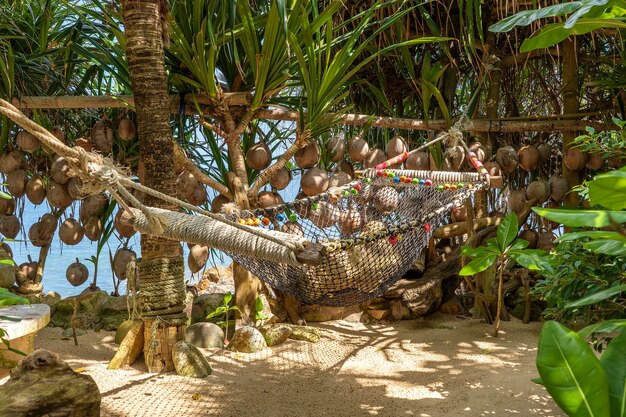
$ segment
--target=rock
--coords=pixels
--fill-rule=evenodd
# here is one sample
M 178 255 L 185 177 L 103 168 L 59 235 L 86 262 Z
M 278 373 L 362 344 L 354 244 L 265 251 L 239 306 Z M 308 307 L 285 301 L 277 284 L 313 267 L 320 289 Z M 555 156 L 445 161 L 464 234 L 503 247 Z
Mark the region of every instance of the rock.
M 10 373 L 10 379 L 0 388 L 0 416 L 23 417 L 37 416 L 74 417 L 100 417 L 101 395 L 95 382 L 91 376 L 74 372 L 67 363 L 60 360 L 56 354 L 44 349 L 38 349 L 23 359 L 19 363 Z
M 0 264 L 0 287 L 9 289 L 15 282 L 15 277 L 16 269 L 15 265 L 11 264 L 6 264 L 2 263 L 4 264 Z
M 357 323 L 363 322 L 362 321 L 364 316 L 362 312 L 362 311 L 359 310 L 359 311 L 349 315 L 345 317 L 344 318 L 343 320 L 348 322 Z
M 290 325 L 292 332 L 289 338 L 291 339 L 311 342 L 316 343 L 320 341 L 321 337 L 321 331 L 316 328 L 306 326 L 302 326 Z
M 203 273 L 202 278 L 199 283 L 198 288 L 201 291 L 207 287 L 206 281 L 214 283 L 220 282 L 220 280 L 229 279 L 233 280 L 233 273 L 232 269 L 219 266 L 212 266 Z M 201 288 L 200 283 L 202 283 L 205 282 L 205 288 Z
M 253 353 L 260 351 L 267 347 L 267 344 L 263 336 L 260 331 L 253 327 L 245 326 L 236 330 L 228 346 L 228 349 L 236 352 Z
M 51 322 L 53 326 L 62 327 L 66 328 L 71 327 L 71 319 L 73 314 L 75 303 L 77 307 L 76 320 L 76 326 L 85 329 L 103 329 L 111 331 L 116 330 L 122 322 L 128 318 L 126 296 L 114 297 L 109 295 L 103 291 L 87 291 L 77 296 L 69 297 L 57 302 L 55 311 L 51 318 Z
M 372 319 L 377 320 L 383 320 L 388 318 L 391 314 L 391 310 L 388 310 L 371 309 L 367 310 L 367 313 Z
M 68 338 L 73 337 L 73 329 L 71 328 L 66 328 L 62 333 L 62 337 L 66 337 Z M 75 329 L 76 333 L 76 336 L 81 336 L 86 334 L 86 331 L 82 329 L 78 328 Z
M 125 320 L 125 321 L 121 323 L 119 327 L 117 328 L 115 336 L 115 343 L 119 345 L 120 344 L 121 344 L 126 335 L 135 321 L 133 320 Z
M 108 369 L 118 369 L 126 365 L 132 365 L 143 351 L 145 338 L 144 337 L 144 333 L 145 325 L 143 320 L 133 320 L 131 325 L 122 341 L 118 350 L 108 366 Z
M 207 377 L 212 373 L 212 369 L 205 357 L 202 354 L 199 349 L 184 341 L 179 341 L 173 346 L 172 353 L 173 362 L 178 375 L 196 378 L 203 378 Z
M 51 315 L 52 317 L 56 311 L 56 305 L 60 302 L 62 298 L 61 295 L 56 292 L 52 291 L 49 291 L 43 298 L 42 302 L 50 307 Z
M 272 347 L 284 343 L 291 335 L 293 331 L 290 326 L 284 325 L 268 325 L 260 328 L 261 333 L 265 339 L 267 346 Z
M 307 322 L 321 322 L 333 320 L 340 320 L 352 314 L 360 312 L 360 309 L 358 305 L 343 307 L 337 307 L 313 305 L 305 305 L 301 310 L 301 317 Z
M 451 298 L 451 299 L 442 304 L 439 310 L 442 314 L 455 315 L 464 315 L 465 311 L 459 300 L 455 298 Z
M 98 327 L 108 331 L 113 331 L 117 329 L 121 323 L 128 319 L 128 305 L 126 296 L 106 296 L 99 310 L 99 314 L 102 316 Z
M 193 346 L 200 348 L 224 348 L 224 332 L 221 327 L 214 323 L 195 323 L 185 329 L 185 342 Z

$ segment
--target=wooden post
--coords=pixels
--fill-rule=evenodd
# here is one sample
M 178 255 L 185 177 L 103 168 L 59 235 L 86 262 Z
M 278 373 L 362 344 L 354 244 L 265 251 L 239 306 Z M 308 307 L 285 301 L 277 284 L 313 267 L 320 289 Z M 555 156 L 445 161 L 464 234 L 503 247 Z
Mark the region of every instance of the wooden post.
M 563 83 L 562 90 L 564 104 L 563 109 L 563 113 L 575 112 L 579 112 L 579 100 L 578 95 L 579 91 L 578 74 L 578 68 L 576 44 L 576 40 L 573 36 L 563 41 L 562 68 L 562 77 Z M 582 178 L 580 172 L 569 170 L 563 162 L 562 167 L 562 176 L 568 180 L 570 186 L 573 187 L 581 183 Z M 572 145 L 574 140 L 577 136 L 577 132 L 568 131 L 563 133 L 563 146 L 562 151 L 564 156 Z M 578 193 L 569 193 L 566 198 L 565 202 L 567 206 L 578 206 Z

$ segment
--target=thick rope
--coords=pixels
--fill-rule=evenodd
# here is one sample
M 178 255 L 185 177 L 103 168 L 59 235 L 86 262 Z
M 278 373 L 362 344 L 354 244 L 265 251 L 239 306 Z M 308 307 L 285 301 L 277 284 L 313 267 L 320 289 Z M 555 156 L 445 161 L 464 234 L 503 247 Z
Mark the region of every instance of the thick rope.
M 181 256 L 173 258 L 159 258 L 147 260 L 145 258 L 141 261 L 139 273 L 140 277 L 140 304 L 143 317 L 161 317 L 171 323 L 175 323 L 182 324 L 186 323 L 187 317 L 183 312 L 184 308 L 185 293 L 183 284 L 180 280 L 180 276 L 184 275 L 184 260 Z

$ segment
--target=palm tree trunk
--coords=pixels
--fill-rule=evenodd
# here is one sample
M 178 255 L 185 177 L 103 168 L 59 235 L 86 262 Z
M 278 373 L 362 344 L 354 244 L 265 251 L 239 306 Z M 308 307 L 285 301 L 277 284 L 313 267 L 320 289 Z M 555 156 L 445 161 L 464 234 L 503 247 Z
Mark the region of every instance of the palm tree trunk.
M 162 0 L 123 0 L 123 15 L 127 45 L 126 52 L 135 101 L 141 158 L 145 174 L 141 180 L 144 185 L 170 195 L 176 195 L 176 177 L 174 171 L 174 145 L 171 137 L 170 116 L 170 107 L 164 61 L 164 24 L 167 14 L 167 4 Z M 171 352 L 173 344 L 182 339 L 186 318 L 183 312 L 185 296 L 184 265 L 180 243 L 156 237 L 141 235 L 141 250 L 142 258 L 139 275 L 145 323 L 145 337 L 144 354 L 149 372 L 165 372 L 173 370 Z M 151 206 L 174 210 L 178 208 L 147 196 L 142 203 Z

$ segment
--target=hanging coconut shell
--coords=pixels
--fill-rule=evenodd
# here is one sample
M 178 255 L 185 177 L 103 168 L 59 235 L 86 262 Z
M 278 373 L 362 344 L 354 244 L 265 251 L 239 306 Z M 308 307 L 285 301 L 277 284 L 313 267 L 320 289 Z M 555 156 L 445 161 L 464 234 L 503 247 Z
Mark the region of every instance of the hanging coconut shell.
M 84 234 L 87 238 L 92 241 L 97 241 L 100 237 L 102 233 L 102 225 L 101 221 L 99 217 L 90 217 L 83 225 Z
M 81 225 L 78 221 L 73 218 L 67 218 L 61 225 L 58 233 L 60 240 L 64 243 L 68 245 L 75 245 L 79 243 L 84 237 L 84 233 L 83 229 Z
M 209 251 L 207 246 L 195 245 L 190 249 L 188 257 L 188 264 L 190 271 L 194 274 L 198 272 L 205 266 L 208 259 Z
M 560 223 L 551 221 L 544 217 L 541 217 L 541 221 L 545 228 L 549 230 L 554 230 L 560 227 Z M 561 208 L 561 205 L 555 202 L 551 201 L 549 201 L 546 207 L 550 209 L 556 209 Z
M 302 237 L 306 237 L 303 229 L 301 225 L 297 223 L 293 222 L 286 222 L 281 226 L 280 230 L 281 232 L 290 234 Z
M 186 197 L 192 194 L 195 190 L 199 183 L 199 181 L 189 172 L 185 170 L 178 176 L 177 181 L 177 193 L 179 197 Z
M 452 169 L 452 171 L 460 171 L 463 166 L 465 162 L 466 156 L 466 152 L 462 146 L 457 145 L 457 146 L 452 147 L 446 151 L 446 155 Z
M 83 184 L 79 177 L 71 177 L 66 185 L 68 192 L 72 199 L 77 200 L 81 200 L 88 196 L 83 191 Z
M 362 219 L 361 215 L 358 211 L 354 209 L 350 209 L 350 210 L 343 212 L 339 222 L 341 233 L 345 235 L 350 235 L 354 233 L 360 229 L 362 225 Z
M 563 161 L 568 168 L 573 171 L 579 171 L 585 168 L 589 158 L 588 154 L 576 147 L 573 147 L 568 150 L 564 156 Z
M 323 201 L 318 203 L 316 210 L 311 209 L 310 212 L 309 219 L 316 225 L 320 228 L 330 227 L 341 219 L 341 212 L 338 207 L 333 204 Z
M 45 189 L 44 184 L 42 179 L 39 175 L 35 174 L 28 181 L 26 185 L 26 196 L 31 203 L 35 205 L 39 205 L 44 201 L 45 197 Z
M 509 208 L 514 212 L 518 214 L 524 210 L 525 205 L 527 201 L 526 196 L 526 192 L 523 190 L 515 190 L 510 193 L 508 201 Z
M 43 236 L 52 236 L 56 230 L 58 223 L 58 218 L 53 215 L 49 213 L 45 213 L 39 221 L 39 225 L 40 231 Z
M 452 166 L 450 161 L 448 158 L 444 158 L 441 164 L 441 166 L 439 166 L 435 160 L 435 159 L 431 153 L 429 156 L 429 169 L 432 171 L 441 171 L 439 170 L 448 171 L 452 171 Z
M 354 178 L 355 172 L 354 167 L 350 162 L 346 161 L 341 161 L 337 166 L 335 169 L 335 172 L 343 172 L 347 174 L 352 178 Z
M 405 139 L 400 136 L 394 136 L 387 144 L 385 151 L 388 160 L 408 151 L 408 146 Z
M 256 170 L 262 170 L 267 168 L 271 164 L 272 158 L 271 150 L 265 142 L 258 142 L 251 146 L 246 153 L 246 162 L 249 167 Z
M 26 171 L 22 169 L 17 169 L 8 173 L 6 177 L 6 186 L 9 192 L 13 197 L 18 198 L 22 197 L 26 192 L 26 186 L 28 182 L 28 177 Z
M 0 251 L 4 251 L 8 256 L 8 257 L 12 259 L 13 257 L 13 252 L 11 248 L 7 243 L 3 242 L 0 245 Z
M 30 153 L 34 153 L 38 149 L 39 145 L 39 141 L 34 135 L 27 131 L 22 130 L 17 134 L 16 138 L 16 142 L 18 147 L 25 152 Z
M 490 156 L 485 148 L 480 141 L 475 141 L 468 147 L 469 151 L 474 152 L 480 162 L 484 163 Z M 474 168 L 472 164 L 468 159 L 467 164 L 471 169 L 475 169 Z
M 92 217 L 100 217 L 104 210 L 108 201 L 106 195 L 102 194 L 97 194 L 86 197 L 81 203 L 79 214 L 80 221 L 84 223 L 86 222 L 86 220 Z
M 556 174 L 551 177 L 549 182 L 551 194 L 552 199 L 559 203 L 564 201 L 568 192 L 570 191 L 570 187 L 567 179 L 557 174 Z
M 96 150 L 100 152 L 105 155 L 111 153 L 113 146 L 113 136 L 114 136 L 111 122 L 109 120 L 101 119 L 93 126 L 91 133 L 91 140 Z
M 124 141 L 130 141 L 135 138 L 136 134 L 136 128 L 134 122 L 128 118 L 124 118 L 119 122 L 117 130 L 117 134 L 120 139 Z
M 509 174 L 513 173 L 517 169 L 519 162 L 519 158 L 517 153 L 513 147 L 509 146 L 505 146 L 498 149 L 496 153 L 496 161 L 499 165 L 504 173 Z
M 550 146 L 542 140 L 541 139 L 537 145 L 537 149 L 539 153 L 540 157 L 540 159 L 542 163 L 547 161 L 551 158 L 552 154 L 552 150 Z
M 316 142 L 312 142 L 299 149 L 294 156 L 295 162 L 300 168 L 305 169 L 311 168 L 315 166 L 319 161 L 320 155 L 320 151 L 319 147 Z
M 388 159 L 386 156 L 385 152 L 380 149 L 375 148 L 370 151 L 367 155 L 363 162 L 364 166 L 367 168 L 373 168 L 380 163 L 384 162 Z
M 2 198 L 0 198 L 0 215 L 11 215 L 14 213 L 15 209 L 15 200 L 12 198 L 8 199 Z
M 50 171 L 50 175 L 54 181 L 60 184 L 66 184 L 70 178 L 75 176 L 75 174 L 71 168 L 69 164 L 65 158 L 58 156 L 53 160 Z
M 50 234 L 46 227 L 41 225 L 41 220 L 32 224 L 30 228 L 29 227 L 28 237 L 32 244 L 37 247 L 41 247 L 46 246 L 50 244 L 52 240 L 53 234 Z
M 390 187 L 384 187 L 375 193 L 373 200 L 374 208 L 380 213 L 386 214 L 396 209 L 399 203 L 399 194 L 394 188 Z
M 626 165 L 626 160 L 623 156 L 619 155 L 615 155 L 610 157 L 607 159 L 607 164 L 612 168 L 617 169 L 621 168 L 625 163 Z
M 313 196 L 321 193 L 327 190 L 329 183 L 327 172 L 319 168 L 315 167 L 305 172 L 302 176 L 300 183 L 302 190 L 309 196 Z
M 329 182 L 328 188 L 338 187 L 349 183 L 353 180 L 352 179 L 349 175 L 344 172 L 338 171 L 340 172 L 336 172 L 330 177 Z
M 526 197 L 528 201 L 534 200 L 536 204 L 542 204 L 546 202 L 550 197 L 550 189 L 549 184 L 545 181 L 541 180 L 537 180 L 532 182 L 527 186 L 526 191 Z
M 0 215 L 0 232 L 5 238 L 14 239 L 18 234 L 20 230 L 20 223 L 18 218 L 14 215 Z
M 605 160 L 600 153 L 591 153 L 593 154 L 589 154 L 588 160 L 586 164 L 586 168 L 591 170 L 598 171 L 604 166 Z
M 95 146 L 89 139 L 85 138 L 80 138 L 75 141 L 75 143 L 74 147 L 79 147 L 86 151 L 87 152 L 91 152 L 95 150 Z
M 519 166 L 523 169 L 528 172 L 532 172 L 538 168 L 541 162 L 541 158 L 538 149 L 533 145 L 528 145 L 521 148 L 518 152 Z
M 552 231 L 540 233 L 537 242 L 536 248 L 541 250 L 550 251 L 554 248 L 556 236 Z
M 125 248 L 121 248 L 116 251 L 113 260 L 113 269 L 116 276 L 119 280 L 126 280 L 126 275 L 127 267 L 130 262 L 136 260 L 136 253 L 129 249 Z
M 53 207 L 62 209 L 67 207 L 71 204 L 73 200 L 66 186 L 62 184 L 59 184 L 52 180 L 49 180 L 47 185 L 46 192 L 46 198 L 49 204 Z
M 218 213 L 220 212 L 223 205 L 232 202 L 228 198 L 221 194 L 219 194 L 212 200 L 211 205 L 211 212 L 214 213 Z
M 406 169 L 413 170 L 426 170 L 424 171 L 430 170 L 430 160 L 428 152 L 419 151 L 411 153 L 404 163 Z
M 89 277 L 89 273 L 87 267 L 83 264 L 76 257 L 76 262 L 67 267 L 66 273 L 66 277 L 67 281 L 75 287 L 79 286 L 83 284 L 87 281 Z
M 191 204 L 197 206 L 203 205 L 207 202 L 208 196 L 205 186 L 201 183 L 198 183 L 193 193 L 187 196 L 187 201 Z
M 453 207 L 451 210 L 451 217 L 453 222 L 465 222 L 467 219 L 467 207 L 464 205 L 462 205 L 458 207 Z
M 283 167 L 271 178 L 269 182 L 272 187 L 276 189 L 281 190 L 285 189 L 289 184 L 291 182 L 292 178 L 291 170 L 285 167 Z
M 329 138 L 326 144 L 326 151 L 327 155 L 331 157 L 331 162 L 339 162 L 344 158 L 345 154 L 345 148 L 346 146 L 343 137 L 339 136 L 334 136 Z
M 26 159 L 23 152 L 18 150 L 14 150 L 0 156 L 0 172 L 6 174 L 17 169 L 24 168 L 26 165 Z
M 484 164 L 485 169 L 486 169 L 490 176 L 501 176 L 502 174 L 502 170 L 498 163 L 494 161 L 489 161 Z
M 539 235 L 535 230 L 530 229 L 526 229 L 519 233 L 519 238 L 527 241 L 529 244 L 527 248 L 530 249 L 534 249 L 536 248 Z
M 274 192 L 267 191 L 263 191 L 258 194 L 257 199 L 257 207 L 262 208 L 266 208 L 278 205 L 284 204 L 282 197 L 278 193 Z
M 133 236 L 136 232 L 132 224 L 132 215 L 124 209 L 120 209 L 117 213 L 114 220 L 114 227 L 117 232 L 121 238 L 129 238 Z
M 28 261 L 23 263 L 19 265 L 15 272 L 15 279 L 19 287 L 31 282 L 35 282 L 36 278 L 38 263 L 37 261 L 33 261 L 30 255 L 28 255 Z
M 359 135 L 355 135 L 357 136 L 352 137 L 348 143 L 348 152 L 351 159 L 355 162 L 359 162 L 364 160 L 369 152 L 369 144 Z
M 66 139 L 64 130 L 59 126 L 54 126 L 50 131 L 50 133 L 63 143 L 66 143 Z

